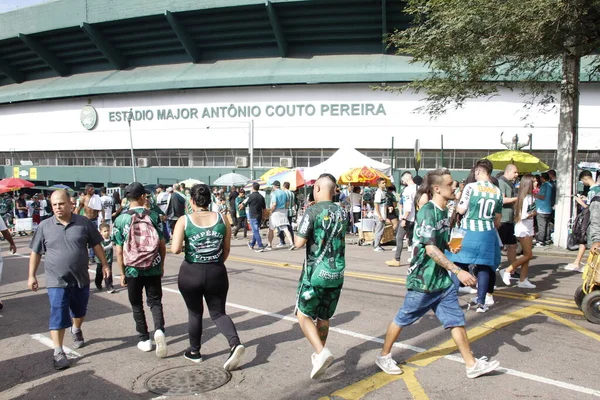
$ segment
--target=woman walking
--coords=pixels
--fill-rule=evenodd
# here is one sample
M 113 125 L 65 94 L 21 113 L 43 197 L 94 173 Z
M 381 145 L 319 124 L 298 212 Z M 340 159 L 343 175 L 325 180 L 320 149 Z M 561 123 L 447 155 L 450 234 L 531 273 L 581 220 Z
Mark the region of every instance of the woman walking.
M 532 242 L 534 234 L 534 220 L 536 213 L 536 207 L 533 195 L 534 180 L 534 176 L 530 174 L 525 174 L 521 180 L 518 193 L 518 199 L 515 205 L 515 229 L 514 227 L 515 235 L 521 244 L 523 251 L 523 255 L 506 268 L 501 275 L 503 281 L 505 285 L 510 286 L 510 277 L 518 267 L 521 267 L 520 280 L 517 286 L 520 288 L 532 289 L 537 287 L 533 284 L 527 278 L 528 273 L 529 261 L 533 258 L 532 251 Z
M 184 354 L 185 359 L 195 362 L 203 361 L 200 351 L 201 345 L 203 306 L 203 298 L 206 302 L 211 318 L 219 330 L 229 340 L 230 354 L 223 368 L 229 371 L 237 368 L 245 350 L 239 339 L 235 326 L 225 310 L 226 300 L 229 287 L 227 271 L 224 264 L 230 252 L 231 228 L 228 223 L 225 223 L 221 214 L 209 210 L 212 201 L 210 187 L 204 184 L 192 186 L 190 201 L 193 213 L 180 217 L 175 226 L 172 239 L 171 250 L 175 255 L 184 252 L 185 258 L 181 265 L 178 280 L 178 286 L 188 309 L 188 328 L 190 347 Z

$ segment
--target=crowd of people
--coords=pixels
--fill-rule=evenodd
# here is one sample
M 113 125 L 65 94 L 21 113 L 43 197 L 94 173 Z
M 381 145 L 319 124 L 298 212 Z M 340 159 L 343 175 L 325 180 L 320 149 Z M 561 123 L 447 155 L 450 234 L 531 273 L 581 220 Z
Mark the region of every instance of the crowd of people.
M 335 358 L 326 345 L 330 321 L 337 307 L 344 281 L 346 235 L 355 233 L 358 222 L 371 212 L 375 219 L 373 251 L 383 251 L 381 240 L 387 221 L 395 231 L 396 245 L 390 266 L 400 267 L 405 239 L 408 248 L 407 293 L 401 309 L 388 327 L 384 344 L 376 363 L 387 374 L 399 374 L 403 372 L 391 356 L 392 346 L 404 329 L 432 310 L 454 339 L 465 361 L 467 377 L 473 378 L 497 369 L 499 362 L 473 358 L 465 331 L 465 318 L 458 302 L 458 293 L 465 292 L 477 294 L 472 300 L 478 312 L 487 312 L 494 303 L 493 295 L 503 247 L 507 251 L 508 267 L 500 270 L 500 278 L 507 286 L 516 278 L 518 288 L 532 289 L 536 287 L 528 278 L 533 245 L 548 245 L 551 241 L 556 175 L 552 172 L 541 174 L 540 186 L 535 175 L 525 174 L 520 177 L 516 165 L 508 165 L 500 176 L 492 177 L 492 163 L 479 159 L 464 182 L 453 181 L 448 170 L 430 171 L 423 179 L 406 172 L 401 175 L 400 190 L 380 179 L 375 193 L 357 187 L 339 188 L 333 175 L 324 174 L 315 183 L 304 205 L 287 183 L 274 182 L 268 205 L 258 183 L 254 183 L 249 194 L 243 189 L 233 188 L 228 192 L 202 184 L 187 188 L 179 184 L 166 188 L 157 184 L 154 193 L 136 181 L 128 185 L 121 200 L 118 190 L 108 196 L 106 188 L 101 188 L 98 195 L 91 184 L 77 197 L 62 189 L 53 192 L 49 200 L 50 208 L 39 222 L 31 243 L 28 286 L 36 292 L 39 287 L 36 276 L 41 257 L 45 254 L 45 276 L 50 305 L 49 329 L 54 345 L 53 366 L 60 371 L 70 365 L 62 347 L 67 328 L 77 349 L 85 345 L 82 327 L 86 315 L 90 290 L 89 263 L 96 264 L 95 289 L 115 293 L 112 265 L 115 259 L 120 273 L 120 286 L 126 287 L 138 339 L 137 348 L 143 352 L 155 351 L 157 357 L 167 357 L 166 326 L 162 302 L 162 281 L 167 250 L 183 256 L 178 278 L 178 286 L 187 307 L 189 346 L 182 356 L 193 362 L 201 362 L 203 299 L 214 323 L 227 340 L 230 352 L 224 364 L 224 369 L 233 370 L 240 364 L 245 350 L 235 326 L 225 309 L 229 283 L 225 264 L 232 244 L 241 230 L 249 249 L 260 252 L 272 250 L 275 236 L 280 240 L 277 246 L 292 250 L 306 247 L 306 258 L 297 289 L 296 313 L 300 327 L 313 348 L 311 378 L 320 378 Z M 590 213 L 587 243 L 580 243 L 583 249 L 600 240 L 600 190 L 587 170 L 579 178 L 589 189 L 587 197 L 577 196 L 577 202 Z M 143 303 L 144 291 L 154 326 L 153 336 L 148 326 Z M 0 230 L 15 252 L 16 247 L 6 226 L 0 220 Z M 26 196 L 19 196 L 15 209 L 18 213 L 28 208 Z M 263 243 L 260 230 L 267 220 L 267 244 Z M 581 257 L 566 268 L 577 271 Z M 521 244 L 523 255 L 517 259 L 516 242 Z M 450 245 L 454 236 L 461 238 L 458 245 Z M 33 209 L 47 208 L 38 203 Z

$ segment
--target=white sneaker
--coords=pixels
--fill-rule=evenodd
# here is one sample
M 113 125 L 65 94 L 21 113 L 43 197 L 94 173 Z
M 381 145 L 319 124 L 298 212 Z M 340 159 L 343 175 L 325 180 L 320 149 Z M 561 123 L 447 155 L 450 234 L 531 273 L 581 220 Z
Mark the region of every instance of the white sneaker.
M 331 365 L 334 359 L 332 354 L 329 349 L 325 348 L 320 353 L 313 357 L 312 356 L 313 368 L 310 375 L 311 379 L 317 379 L 321 377 L 329 366 Z
M 394 253 L 397 249 L 396 245 L 395 247 L 393 247 L 391 251 L 394 251 Z
M 289 247 L 289 251 L 294 251 L 296 249 L 295 245 L 292 245 Z
M 472 379 L 488 373 L 495 370 L 499 367 L 499 361 L 487 361 L 482 358 L 476 360 L 475 364 L 469 368 L 467 366 L 466 371 L 467 377 Z
M 167 356 L 168 352 L 166 341 L 164 333 L 160 330 L 156 330 L 154 335 L 154 339 L 156 344 L 156 356 L 159 358 L 164 358 Z
M 458 292 L 462 294 L 472 294 L 472 288 L 468 286 L 463 286 L 465 287 L 459 287 Z
M 488 311 L 489 309 L 490 308 L 486 305 L 481 305 L 480 303 L 477 307 L 476 312 L 479 313 L 484 313 Z
M 150 339 L 146 340 L 148 341 L 139 341 L 137 345 L 138 349 L 145 352 L 149 352 L 152 351 L 152 343 Z
M 399 375 L 403 373 L 402 369 L 396 365 L 397 363 L 392 357 L 390 352 L 387 356 L 377 356 L 376 364 L 381 370 L 387 374 L 394 375 Z
M 502 270 L 500 273 L 501 278 L 503 282 L 506 286 L 510 286 L 511 285 L 510 280 L 511 276 L 506 270 Z
M 494 300 L 492 295 L 488 294 L 486 294 L 485 303 L 486 306 L 491 306 L 495 304 Z M 474 304 L 478 304 L 477 297 L 472 297 L 474 298 L 471 298 L 470 302 Z
M 245 352 L 245 347 L 241 344 L 235 346 L 230 350 L 230 354 L 223 367 L 225 370 L 229 371 L 233 370 L 237 368 Z
M 375 247 L 373 250 L 373 251 L 378 252 L 384 252 L 385 250 L 381 247 L 377 246 L 379 247 Z
M 527 278 L 523 281 L 519 281 L 517 287 L 520 288 L 532 289 L 536 288 L 536 285 L 532 284 Z
M 276 247 L 278 248 L 282 248 L 286 246 L 286 244 L 278 243 Z
M 564 268 L 565 270 L 570 271 L 583 272 L 583 267 L 580 266 L 573 263 L 568 263 Z

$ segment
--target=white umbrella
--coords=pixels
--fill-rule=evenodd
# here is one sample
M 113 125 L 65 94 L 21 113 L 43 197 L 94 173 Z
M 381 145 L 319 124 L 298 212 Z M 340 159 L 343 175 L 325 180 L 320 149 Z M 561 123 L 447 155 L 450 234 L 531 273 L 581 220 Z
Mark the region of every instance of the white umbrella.
M 246 184 L 250 179 L 247 177 L 240 174 L 234 173 L 229 173 L 220 177 L 213 182 L 214 185 L 221 186 L 241 186 Z
M 203 184 L 205 183 L 197 179 L 189 178 L 178 183 L 180 184 L 184 183 L 186 188 L 190 188 L 197 184 Z

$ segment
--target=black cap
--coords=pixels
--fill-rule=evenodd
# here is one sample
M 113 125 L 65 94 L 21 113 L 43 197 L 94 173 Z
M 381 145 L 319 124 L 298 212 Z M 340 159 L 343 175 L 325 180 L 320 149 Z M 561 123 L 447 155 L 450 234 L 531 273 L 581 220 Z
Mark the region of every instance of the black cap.
M 280 186 L 280 181 L 276 180 L 271 184 L 274 186 L 280 187 L 281 185 Z
M 141 183 L 137 182 L 133 182 L 126 186 L 125 191 L 125 196 L 130 199 L 135 199 L 140 197 L 146 193 L 146 191 L 144 187 Z

